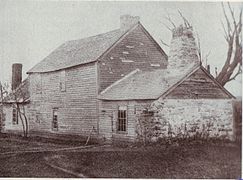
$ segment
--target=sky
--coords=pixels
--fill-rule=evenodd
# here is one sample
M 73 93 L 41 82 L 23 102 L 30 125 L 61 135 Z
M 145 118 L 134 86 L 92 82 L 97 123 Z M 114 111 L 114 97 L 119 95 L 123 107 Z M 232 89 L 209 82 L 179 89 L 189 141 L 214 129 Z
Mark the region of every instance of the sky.
M 210 64 L 212 74 L 214 75 L 216 66 L 219 72 L 226 58 L 227 48 L 221 21 L 224 21 L 221 4 L 217 2 L 182 2 L 142 1 L 60 1 L 26 1 L 22 0 L 18 1 L 0 0 L 0 80 L 4 82 L 10 82 L 11 78 L 11 65 L 14 63 L 23 63 L 23 78 L 27 77 L 26 72 L 43 59 L 55 49 L 67 40 L 79 39 L 90 36 L 110 31 L 119 28 L 119 21 L 120 15 L 128 14 L 136 16 L 140 16 L 140 21 L 148 31 L 162 47 L 167 54 L 169 53 L 169 48 L 161 43 L 161 39 L 168 44 L 170 44 L 171 36 L 171 32 L 165 27 L 171 25 L 165 17 L 169 15 L 175 24 L 179 25 L 183 22 L 178 12 L 179 9 L 192 25 L 196 36 L 200 37 L 200 45 L 203 58 L 210 52 L 208 59 L 208 64 Z M 238 76 L 234 81 L 227 83 L 225 87 L 235 96 L 241 96 L 242 92 L 242 76 Z M 236 12 L 243 8 L 243 4 L 239 2 L 231 4 Z

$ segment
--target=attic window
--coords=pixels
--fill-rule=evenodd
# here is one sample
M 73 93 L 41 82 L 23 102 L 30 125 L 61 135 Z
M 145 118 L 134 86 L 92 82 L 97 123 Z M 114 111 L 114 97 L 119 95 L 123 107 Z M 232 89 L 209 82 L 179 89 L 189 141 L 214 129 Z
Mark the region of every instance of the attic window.
M 34 78 L 35 92 L 38 94 L 40 94 L 42 90 L 42 81 L 41 77 L 42 79 L 41 74 L 36 74 Z
M 66 91 L 66 72 L 64 69 L 62 72 L 61 70 L 60 77 L 60 91 L 62 92 Z
M 160 64 L 156 63 L 152 64 L 154 63 L 151 63 L 150 66 L 155 67 L 160 67 Z

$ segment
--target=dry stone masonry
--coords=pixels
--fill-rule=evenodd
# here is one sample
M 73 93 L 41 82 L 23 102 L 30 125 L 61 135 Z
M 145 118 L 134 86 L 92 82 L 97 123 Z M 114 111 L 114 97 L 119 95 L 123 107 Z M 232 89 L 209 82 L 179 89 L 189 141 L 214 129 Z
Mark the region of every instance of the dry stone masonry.
M 188 67 L 189 66 L 197 66 L 201 63 L 199 63 L 198 52 L 194 36 L 193 35 L 192 28 L 190 27 L 185 27 L 181 25 L 173 30 L 173 36 L 171 42 L 169 56 L 169 62 L 168 69 L 179 69 L 183 70 L 183 69 Z

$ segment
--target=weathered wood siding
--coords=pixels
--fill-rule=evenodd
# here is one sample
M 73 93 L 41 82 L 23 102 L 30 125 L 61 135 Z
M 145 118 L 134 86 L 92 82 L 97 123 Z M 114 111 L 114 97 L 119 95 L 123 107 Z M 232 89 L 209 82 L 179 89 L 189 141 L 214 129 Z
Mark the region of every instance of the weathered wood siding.
M 216 99 L 220 99 L 231 98 L 210 78 L 206 75 L 204 71 L 200 69 L 197 70 L 197 71 L 190 76 L 183 82 L 171 92 L 167 95 L 167 98 L 172 98 L 191 99 L 199 99 L 203 98 Z
M 4 117 L 3 132 L 8 133 L 8 132 L 15 133 L 22 133 L 23 131 L 21 119 L 20 118 L 18 113 L 18 124 L 13 124 L 13 104 L 4 104 L 3 109 Z M 27 118 L 28 116 L 28 109 L 29 105 L 25 105 L 25 110 Z M 22 109 L 22 104 L 21 107 Z
M 60 81 L 63 81 L 63 72 L 59 71 L 39 74 L 36 73 L 30 74 L 30 95 L 31 99 L 30 120 L 30 130 L 39 132 L 37 131 L 45 132 L 73 134 L 88 135 L 93 126 L 97 132 L 97 67 L 96 63 L 92 63 L 84 65 L 67 69 L 65 71 L 65 78 L 64 78 L 66 85 L 65 91 L 62 91 Z M 53 131 L 52 126 L 53 110 L 55 108 L 57 109 L 58 117 L 58 131 Z
M 145 31 L 140 25 L 128 34 L 119 42 L 106 54 L 100 59 L 99 66 L 99 83 L 100 85 L 99 92 L 103 90 L 114 82 L 120 79 L 127 74 L 134 70 L 138 68 L 142 70 L 151 70 L 161 68 L 166 68 L 167 64 L 167 56 L 162 52 L 158 46 Z
M 148 100 L 146 101 L 100 101 L 99 104 L 100 109 L 99 112 L 99 118 L 100 136 L 103 136 L 106 140 L 121 141 L 133 141 L 137 138 L 136 131 L 137 121 L 137 117 L 141 112 L 144 109 L 152 102 Z M 117 132 L 118 111 L 118 106 L 127 106 L 127 131 L 125 132 Z

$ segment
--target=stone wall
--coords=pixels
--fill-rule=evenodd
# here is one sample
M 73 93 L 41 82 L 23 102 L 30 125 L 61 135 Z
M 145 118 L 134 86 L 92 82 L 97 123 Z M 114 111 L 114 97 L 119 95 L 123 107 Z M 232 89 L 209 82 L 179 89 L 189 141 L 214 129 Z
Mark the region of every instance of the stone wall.
M 199 65 L 198 49 L 196 43 L 195 39 L 193 35 L 192 27 L 185 27 L 181 25 L 173 30 L 173 35 L 170 46 L 170 50 L 168 60 L 168 69 L 183 69 L 189 66 L 195 66 Z
M 190 137 L 198 133 L 208 133 L 209 137 L 218 137 L 225 138 L 233 140 L 233 113 L 232 100 L 226 100 L 222 99 L 218 100 L 208 99 L 160 99 L 152 103 L 151 107 L 154 112 L 154 119 L 162 124 L 160 128 L 162 133 L 160 136 L 168 136 L 169 132 L 172 132 L 172 136 L 176 137 L 181 134 L 182 135 L 187 133 Z

